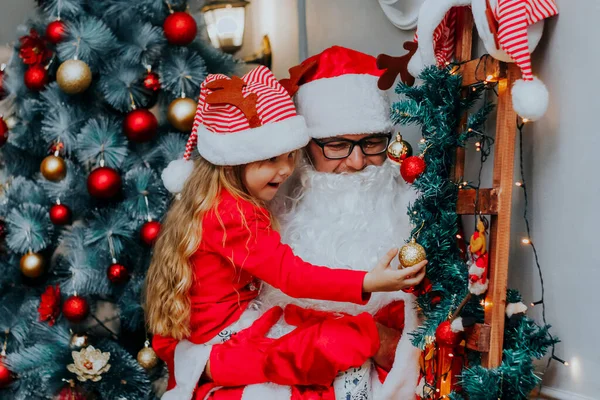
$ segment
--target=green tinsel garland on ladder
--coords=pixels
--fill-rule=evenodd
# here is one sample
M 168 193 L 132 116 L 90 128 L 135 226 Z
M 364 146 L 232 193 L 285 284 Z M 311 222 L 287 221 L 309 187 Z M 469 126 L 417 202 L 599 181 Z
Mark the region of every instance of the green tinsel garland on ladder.
M 412 87 L 399 83 L 395 92 L 404 96 L 402 101 L 393 104 L 391 112 L 395 123 L 421 125 L 423 140 L 421 144 L 426 168 L 413 184 L 420 196 L 409 208 L 409 216 L 414 227 L 413 235 L 418 235 L 417 241 L 425 248 L 428 260 L 427 275 L 432 285 L 432 290 L 418 297 L 417 302 L 425 317 L 423 324 L 412 335 L 413 344 L 422 349 L 434 339 L 437 326 L 448 319 L 468 293 L 468 269 L 461 257 L 456 242 L 458 231 L 458 216 L 456 212 L 458 193 L 458 183 L 452 180 L 451 173 L 457 146 L 462 146 L 480 131 L 493 108 L 493 104 L 485 103 L 469 115 L 464 132 L 457 134 L 462 116 L 473 108 L 487 87 L 482 84 L 474 85 L 471 90 L 463 91 L 461 74 L 452 73 L 453 66 L 441 69 L 433 66 L 424 70 L 420 76 L 422 84 Z M 539 381 L 534 372 L 532 357 L 541 358 L 557 339 L 548 334 L 549 326 L 539 327 L 527 317 L 523 317 L 515 327 L 506 326 L 503 361 L 499 368 L 491 370 L 479 366 L 479 354 L 468 354 L 469 367 L 464 369 L 459 379 L 463 389 L 462 394 L 452 393 L 449 398 L 457 400 L 465 397 L 471 399 L 525 399 Z M 460 313 L 463 318 L 467 317 L 479 323 L 483 323 L 483 309 L 480 296 L 473 296 Z M 510 290 L 508 300 L 520 301 L 519 294 Z

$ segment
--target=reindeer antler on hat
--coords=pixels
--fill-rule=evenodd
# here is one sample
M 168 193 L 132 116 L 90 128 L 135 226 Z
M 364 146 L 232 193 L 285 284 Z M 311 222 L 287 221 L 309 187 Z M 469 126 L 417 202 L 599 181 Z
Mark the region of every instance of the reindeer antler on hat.
M 305 121 L 302 116 L 297 115 L 292 99 L 285 89 L 275 78 L 268 68 L 261 66 L 240 77 L 229 77 L 219 74 L 209 75 L 201 86 L 198 106 L 191 134 L 186 145 L 186 150 L 182 159 L 172 161 L 162 173 L 163 184 L 171 193 L 180 193 L 185 182 L 192 172 L 191 154 L 196 145 L 201 156 L 215 165 L 240 165 L 270 158 L 305 146 L 309 140 Z

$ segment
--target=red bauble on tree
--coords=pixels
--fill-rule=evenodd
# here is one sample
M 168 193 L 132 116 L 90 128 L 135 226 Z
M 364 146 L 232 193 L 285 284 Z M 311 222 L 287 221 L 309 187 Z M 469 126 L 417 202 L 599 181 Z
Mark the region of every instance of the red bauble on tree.
M 155 116 L 149 111 L 145 109 L 138 109 L 128 113 L 123 122 L 123 130 L 128 139 L 134 142 L 140 143 L 150 141 L 156 136 L 158 128 L 158 122 Z
M 49 212 L 50 218 L 53 224 L 58 225 L 68 225 L 71 221 L 71 210 L 66 205 L 62 204 L 56 204 L 51 207 Z
M 8 369 L 4 363 L 4 357 L 0 356 L 0 389 L 2 389 L 8 386 L 13 380 L 12 374 L 10 370 Z
M 150 246 L 154 244 L 159 234 L 161 227 L 160 222 L 156 221 L 147 221 L 142 227 L 140 231 L 140 236 L 143 242 Z
M 48 82 L 48 74 L 46 68 L 40 64 L 36 64 L 29 67 L 26 71 L 24 75 L 24 82 L 28 89 L 35 91 L 39 91 L 43 89 Z
M 170 44 L 184 46 L 190 44 L 195 39 L 197 32 L 197 25 L 193 17 L 189 14 L 185 12 L 174 12 L 165 19 L 163 26 L 165 36 Z
M 113 197 L 118 194 L 121 189 L 122 183 L 119 173 L 114 169 L 107 167 L 99 167 L 90 173 L 87 183 L 88 192 L 94 197 L 104 199 L 108 199 Z
M 400 169 L 401 174 L 405 181 L 409 183 L 413 183 L 424 171 L 426 166 L 424 159 L 420 156 L 412 156 L 405 159 L 402 163 Z
M 4 119 L 0 118 L 0 147 L 1 147 L 7 142 L 9 129 Z
M 113 263 L 108 267 L 107 272 L 107 276 L 110 281 L 115 284 L 121 284 L 126 282 L 129 276 L 128 270 L 122 265 L 118 263 Z
M 56 44 L 60 42 L 65 38 L 66 34 L 66 27 L 65 23 L 59 20 L 57 20 L 52 22 L 47 26 L 46 31 L 46 37 L 51 43 Z
M 73 382 L 73 384 L 65 387 L 59 391 L 54 399 L 57 400 L 86 400 L 86 397 L 82 390 L 75 387 Z
M 45 39 L 39 36 L 37 32 L 32 28 L 29 35 L 21 37 L 19 40 L 20 42 L 19 55 L 25 65 L 31 65 L 29 66 L 43 64 L 52 57 L 52 52 L 47 48 Z
M 161 88 L 159 76 L 155 73 L 151 71 L 149 71 L 144 79 L 143 84 L 146 89 L 153 91 L 157 91 Z
M 63 315 L 71 322 L 79 322 L 86 318 L 89 312 L 89 306 L 86 299 L 82 297 L 77 295 L 73 295 L 68 298 L 64 303 L 62 309 Z
M 461 340 L 461 332 L 453 330 L 451 321 L 445 321 L 440 324 L 436 330 L 436 343 L 441 347 L 454 347 L 458 346 Z

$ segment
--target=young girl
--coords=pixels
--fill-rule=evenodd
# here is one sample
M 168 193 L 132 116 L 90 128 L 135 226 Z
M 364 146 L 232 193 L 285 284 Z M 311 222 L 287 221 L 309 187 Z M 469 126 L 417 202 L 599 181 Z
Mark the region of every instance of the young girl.
M 183 160 L 173 161 L 163 173 L 163 180 L 168 190 L 181 193 L 165 217 L 147 277 L 145 298 L 147 318 L 156 352 L 167 364 L 170 373 L 168 391 L 162 399 L 187 399 L 205 397 L 195 389 L 205 369 L 215 386 L 235 386 L 269 381 L 278 368 L 265 364 L 265 354 L 276 360 L 278 346 L 310 346 L 336 339 L 336 351 L 305 352 L 311 356 L 297 361 L 295 371 L 287 371 L 279 382 L 292 385 L 314 383 L 308 380 L 331 381 L 336 373 L 361 364 L 375 353 L 379 345 L 377 330 L 371 316 L 367 314 L 330 319 L 295 330 L 285 341 L 264 338 L 269 329 L 282 315 L 281 309 L 274 308 L 259 319 L 253 302 L 263 280 L 291 296 L 366 304 L 372 292 L 398 290 L 412 285 L 418 270 L 394 271 L 388 266 L 396 251 L 390 251 L 371 272 L 336 269 L 312 265 L 295 256 L 289 246 L 281 244 L 276 222 L 264 207 L 294 170 L 296 150 L 309 141 L 303 117 L 297 115 L 292 100 L 266 67 L 259 67 L 241 78 L 210 74 L 202 85 L 194 127 Z M 200 158 L 193 162 L 189 158 L 197 140 Z M 348 348 L 340 349 L 339 343 L 345 340 Z M 223 343 L 238 332 L 229 342 Z

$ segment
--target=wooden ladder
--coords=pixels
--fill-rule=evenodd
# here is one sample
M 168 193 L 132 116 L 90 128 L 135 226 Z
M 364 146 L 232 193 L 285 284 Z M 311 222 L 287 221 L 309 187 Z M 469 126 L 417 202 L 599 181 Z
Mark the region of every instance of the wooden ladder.
M 515 80 L 520 78 L 520 72 L 515 64 L 505 64 L 490 57 L 472 60 L 473 20 L 469 8 L 460 13 L 459 28 L 455 58 L 461 64 L 459 70 L 463 78 L 462 87 L 467 87 L 481 81 L 491 75 L 497 84 L 498 96 L 493 175 L 493 183 L 491 188 L 479 188 L 479 207 L 475 210 L 476 189 L 460 189 L 457 204 L 457 214 L 462 215 L 473 215 L 477 212 L 491 217 L 489 248 L 490 259 L 489 272 L 489 286 L 484 304 L 485 310 L 485 323 L 475 339 L 467 342 L 469 348 L 482 352 L 482 365 L 487 368 L 495 368 L 501 364 L 502 358 L 509 256 L 512 194 L 514 186 L 514 165 L 517 122 L 517 116 L 512 106 L 511 87 Z M 454 170 L 454 177 L 457 182 L 464 177 L 465 161 L 465 148 L 458 148 Z M 449 394 L 455 377 L 448 377 L 440 381 L 439 397 Z M 460 130 L 464 128 L 467 116 L 465 115 Z

